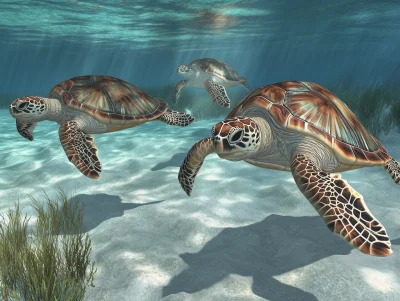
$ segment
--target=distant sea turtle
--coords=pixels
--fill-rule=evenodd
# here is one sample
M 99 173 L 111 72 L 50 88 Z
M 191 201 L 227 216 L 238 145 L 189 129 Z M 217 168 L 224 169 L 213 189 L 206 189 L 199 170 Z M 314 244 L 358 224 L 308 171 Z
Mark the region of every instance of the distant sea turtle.
M 223 107 L 230 108 L 230 100 L 226 92 L 225 88 L 241 85 L 248 90 L 248 86 L 246 84 L 246 79 L 242 77 L 227 64 L 219 60 L 212 58 L 202 58 L 204 59 L 199 59 L 192 62 L 188 65 L 181 65 L 177 68 L 177 72 L 181 75 L 187 78 L 187 80 L 182 80 L 176 85 L 174 103 L 177 103 L 181 90 L 186 86 L 192 86 L 206 89 L 214 102 Z
M 328 90 L 316 83 L 288 81 L 265 86 L 250 93 L 223 121 L 216 124 L 212 129 L 212 138 L 206 138 L 194 144 L 188 153 L 180 169 L 178 179 L 185 192 L 190 196 L 195 177 L 207 155 L 215 151 L 220 158 L 232 161 L 243 161 L 259 167 L 287 171 L 291 171 L 298 188 L 314 207 L 332 232 L 338 234 L 354 247 L 367 254 L 382 256 L 386 256 L 392 253 L 390 240 L 383 225 L 374 217 L 365 204 L 362 196 L 351 187 L 340 175 L 334 173 L 371 166 L 380 166 L 385 168 L 398 185 L 400 181 L 400 163 L 391 157 L 381 143 L 365 129 L 346 105 Z
M 171 125 L 187 126 L 195 119 L 187 114 L 169 110 L 167 103 L 163 102 L 148 95 L 126 81 L 108 76 L 80 76 L 62 82 L 56 85 L 51 91 L 48 98 L 33 96 L 27 96 L 14 100 L 10 107 L 10 113 L 15 118 L 18 132 L 27 139 L 33 140 L 33 130 L 38 121 L 49 120 L 54 121 L 61 125 L 59 132 L 60 141 L 70 161 L 86 176 L 93 178 L 99 178 L 101 170 L 101 164 L 97 156 L 97 151 L 92 134 L 111 132 L 133 127 L 152 120 L 158 120 Z

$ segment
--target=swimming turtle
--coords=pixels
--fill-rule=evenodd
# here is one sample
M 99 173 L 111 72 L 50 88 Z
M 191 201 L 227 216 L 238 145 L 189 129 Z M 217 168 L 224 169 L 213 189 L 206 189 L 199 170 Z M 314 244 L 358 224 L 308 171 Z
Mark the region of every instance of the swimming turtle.
M 38 121 L 48 120 L 56 122 L 61 125 L 59 131 L 59 138 L 68 158 L 84 175 L 94 179 L 100 177 L 101 165 L 97 155 L 97 149 L 93 137 L 89 134 L 96 134 L 116 131 L 136 126 L 151 120 L 158 120 L 170 125 L 187 126 L 195 119 L 187 114 L 169 110 L 167 103 L 150 96 L 131 84 L 120 79 L 108 76 L 79 76 L 64 81 L 54 86 L 49 94 L 49 98 L 34 96 L 28 96 L 16 99 L 10 106 L 10 113 L 15 118 L 18 132 L 27 139 L 33 140 L 33 131 Z
M 174 103 L 177 103 L 181 90 L 187 86 L 192 86 L 201 88 L 205 88 L 215 103 L 223 107 L 230 108 L 230 100 L 226 92 L 225 88 L 240 85 L 244 87 L 248 90 L 248 87 L 246 83 L 246 79 L 239 75 L 238 73 L 225 63 L 214 58 L 204 58 L 193 61 L 188 65 L 178 65 L 177 72 L 188 79 L 179 82 L 176 86 L 174 96 Z
M 338 234 L 354 247 L 364 253 L 379 256 L 386 256 L 392 253 L 390 240 L 383 225 L 374 217 L 365 204 L 363 197 L 350 186 L 340 175 L 334 173 L 371 166 L 380 166 L 385 168 L 398 185 L 400 181 L 400 163 L 391 157 L 381 143 L 369 133 L 357 119 L 355 115 L 346 105 L 327 89 L 317 84 L 309 82 L 287 81 L 265 86 L 254 91 L 244 98 L 241 102 L 227 117 L 212 128 L 212 137 L 203 139 L 192 146 L 180 168 L 178 179 L 185 192 L 190 196 L 195 177 L 207 155 L 214 152 L 221 158 L 233 161 L 243 160 L 248 163 L 259 167 L 292 172 L 295 182 L 300 190 L 318 212 L 332 232 Z

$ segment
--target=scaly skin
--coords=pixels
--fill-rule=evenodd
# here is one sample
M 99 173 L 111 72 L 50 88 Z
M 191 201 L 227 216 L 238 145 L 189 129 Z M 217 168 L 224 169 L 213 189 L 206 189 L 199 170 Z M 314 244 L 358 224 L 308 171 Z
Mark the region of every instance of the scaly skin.
M 332 232 L 339 235 L 351 245 L 366 254 L 378 256 L 387 256 L 392 253 L 390 240 L 384 227 L 372 214 L 364 202 L 363 197 L 350 186 L 346 180 L 341 179 L 340 175 L 333 176 L 321 170 L 305 155 L 301 154 L 294 157 L 292 161 L 292 173 L 295 181 L 299 189 L 317 211 Z

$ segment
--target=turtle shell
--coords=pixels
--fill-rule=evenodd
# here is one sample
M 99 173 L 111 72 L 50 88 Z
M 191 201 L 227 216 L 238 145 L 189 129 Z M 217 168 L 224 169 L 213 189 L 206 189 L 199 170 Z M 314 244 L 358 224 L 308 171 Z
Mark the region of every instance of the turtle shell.
M 138 124 L 157 118 L 166 111 L 168 107 L 167 103 L 161 101 L 150 96 L 131 84 L 120 79 L 108 76 L 78 76 L 62 82 L 56 85 L 49 94 L 49 97 L 57 99 L 69 107 L 74 109 L 83 111 L 105 124 L 111 124 L 120 126 Z
M 205 58 L 199 59 L 194 61 L 189 64 L 189 66 L 197 66 L 204 72 L 208 73 L 213 74 L 222 79 L 227 81 L 240 82 L 244 82 L 247 80 L 238 74 L 238 73 L 225 63 L 219 60 L 212 58 Z
M 390 158 L 386 150 L 379 141 L 372 136 L 363 126 L 352 111 L 337 97 L 327 89 L 317 84 L 309 82 L 286 81 L 277 83 L 260 88 L 247 95 L 235 109 L 227 117 L 245 116 L 250 106 L 257 106 L 267 110 L 279 126 L 310 135 L 317 138 L 331 148 L 340 162 L 347 165 L 365 166 L 384 165 Z

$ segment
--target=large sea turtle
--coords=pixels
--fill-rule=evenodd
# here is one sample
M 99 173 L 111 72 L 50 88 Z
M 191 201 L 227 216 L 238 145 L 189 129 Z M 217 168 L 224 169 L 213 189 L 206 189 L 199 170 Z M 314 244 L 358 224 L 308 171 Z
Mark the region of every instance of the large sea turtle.
M 18 98 L 10 105 L 10 113 L 15 118 L 18 132 L 27 139 L 33 140 L 33 129 L 39 121 L 47 120 L 54 121 L 61 125 L 59 131 L 59 138 L 69 160 L 86 176 L 93 178 L 99 178 L 101 170 L 101 164 L 97 155 L 97 151 L 92 134 L 111 132 L 133 127 L 152 120 L 158 120 L 171 125 L 186 126 L 193 122 L 194 118 L 187 114 L 169 110 L 166 103 L 150 96 L 131 84 L 120 79 L 108 76 L 79 76 L 64 81 L 56 85 L 51 91 L 48 98 L 29 96 Z
M 212 58 L 204 58 L 193 61 L 188 65 L 180 65 L 177 69 L 178 74 L 188 78 L 179 82 L 176 86 L 174 96 L 174 103 L 177 103 L 181 90 L 186 86 L 192 86 L 206 89 L 214 102 L 223 107 L 230 108 L 230 100 L 226 92 L 225 88 L 241 85 L 248 90 L 248 87 L 246 83 L 246 79 L 239 75 L 238 73 L 225 63 L 219 60 Z
M 346 105 L 327 89 L 317 84 L 308 82 L 287 81 L 266 86 L 254 91 L 244 98 L 241 102 L 227 117 L 212 128 L 212 138 L 206 138 L 194 144 L 188 153 L 179 171 L 178 179 L 185 192 L 190 196 L 195 177 L 207 155 L 214 152 L 221 158 L 233 161 L 243 161 L 259 167 L 287 171 L 291 171 L 298 188 L 314 207 L 332 232 L 338 234 L 354 247 L 367 254 L 385 256 L 391 254 L 391 243 L 384 227 L 372 214 L 364 202 L 363 197 L 350 186 L 340 175 L 334 173 L 371 166 L 380 166 L 385 168 L 398 185 L 400 181 L 400 163 L 390 156 L 382 144 L 365 129 Z

